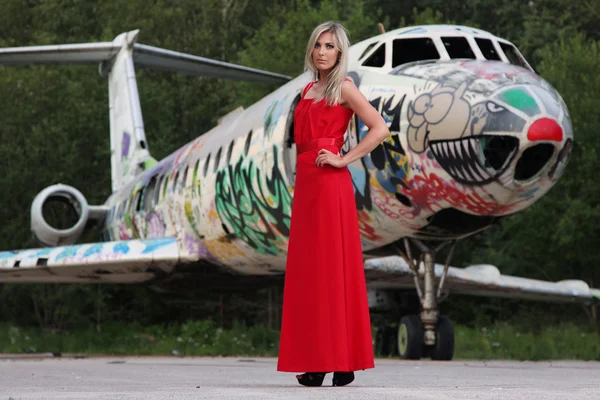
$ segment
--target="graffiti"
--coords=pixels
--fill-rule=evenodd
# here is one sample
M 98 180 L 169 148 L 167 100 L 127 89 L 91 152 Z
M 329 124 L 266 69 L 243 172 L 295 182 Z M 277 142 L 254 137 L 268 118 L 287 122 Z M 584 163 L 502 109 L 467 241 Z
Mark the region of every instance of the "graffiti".
M 467 87 L 467 83 L 462 83 L 458 88 L 446 87 L 440 84 L 430 93 L 423 93 L 414 100 L 409 102 L 407 113 L 409 123 L 408 132 L 408 142 L 411 149 L 417 153 L 424 152 L 430 141 L 454 139 L 463 136 L 470 118 L 470 104 L 462 97 Z M 445 119 L 450 113 L 452 118 Z
M 128 254 L 130 250 L 130 248 L 128 244 L 123 242 L 120 242 L 115 245 L 113 249 L 113 252 L 117 254 Z
M 464 210 L 477 215 L 494 215 L 509 212 L 515 204 L 505 205 L 500 205 L 491 199 L 487 201 L 484 197 L 488 197 L 485 192 L 479 193 L 456 184 L 449 183 L 434 172 L 428 172 L 425 167 L 421 167 L 421 174 L 415 176 L 409 183 L 409 189 L 404 189 L 404 193 L 412 200 L 415 214 L 419 214 L 425 210 L 434 213 L 448 207 L 452 207 L 458 210 Z
M 271 102 L 267 108 L 264 118 L 264 125 L 265 139 L 270 139 L 281 115 L 283 110 L 283 106 L 285 102 L 285 98 L 281 99 L 276 99 Z
M 125 220 L 122 220 L 119 224 L 118 236 L 119 240 L 126 240 L 132 238 L 133 235 L 130 229 L 129 229 Z
M 369 181 L 369 174 L 367 170 L 364 166 L 364 161 L 361 161 L 363 168 L 356 168 L 350 165 L 348 167 L 351 173 L 352 181 L 354 189 L 356 206 L 358 210 L 372 210 L 372 205 Z
M 271 178 L 266 177 L 266 186 L 260 179 L 260 170 L 251 159 L 244 168 L 242 157 L 236 164 L 218 172 L 216 178 L 216 210 L 223 223 L 232 227 L 237 238 L 241 239 L 251 247 L 261 254 L 274 255 L 281 253 L 281 248 L 285 243 L 285 239 L 289 234 L 291 207 L 291 197 L 279 168 L 277 148 L 273 147 L 274 165 Z
M 6 252 L 0 253 L 0 267 L 9 268 L 17 267 L 22 268 L 34 268 L 42 265 L 49 267 L 60 265 L 92 264 L 97 262 L 135 260 L 141 257 L 145 259 L 152 259 L 157 251 L 165 255 L 177 256 L 177 241 L 173 238 L 162 238 L 160 239 L 146 240 L 142 241 L 138 240 L 84 244 L 48 248 Z M 43 264 L 39 263 L 43 260 Z
M 200 206 L 202 196 L 200 179 L 198 174 L 199 162 L 197 162 L 196 166 L 193 170 L 191 191 L 186 191 L 184 209 L 188 222 L 193 231 L 197 237 L 203 237 L 196 222 L 201 220 Z
M 525 87 L 516 87 L 502 88 L 486 100 L 470 105 L 464 96 L 468 83 L 463 83 L 455 89 L 440 84 L 429 93 L 422 93 L 414 101 L 409 103 L 407 114 L 409 122 L 408 132 L 408 142 L 411 149 L 417 153 L 421 153 L 429 149 L 444 170 L 457 182 L 470 185 L 482 185 L 497 179 L 505 172 L 519 152 L 519 147 L 524 148 L 527 139 L 538 138 L 538 126 L 553 126 L 553 138 L 562 138 L 562 128 L 552 119 L 544 118 L 533 122 L 526 136 L 527 122 L 542 112 L 540 96 L 546 92 L 537 90 L 538 96 Z M 546 101 L 549 105 L 549 109 L 558 110 L 549 93 Z
M 100 243 L 98 244 L 94 244 L 89 247 L 83 254 L 84 257 L 89 257 L 95 254 L 99 254 L 102 253 L 103 246 L 104 245 Z
M 208 250 L 205 244 L 200 240 L 196 237 L 187 233 L 186 233 L 183 241 L 185 249 L 188 255 L 191 255 L 197 258 L 202 258 L 207 259 L 216 260 Z
M 147 220 L 147 227 L 146 238 L 159 238 L 165 236 L 166 227 L 161 212 L 156 212 L 149 213 L 146 218 Z
M 158 249 L 169 245 L 173 243 L 174 239 L 170 238 L 161 238 L 159 239 L 154 239 L 146 240 L 143 242 L 145 246 L 145 247 L 141 252 L 141 254 L 146 254 L 151 253 Z
M 16 253 L 17 255 L 17 251 L 6 251 L 4 252 L 0 252 L 0 259 L 5 259 L 13 257 Z
M 63 259 L 68 258 L 72 258 L 76 255 L 78 250 L 83 246 L 80 245 L 78 246 L 71 246 L 67 247 L 55 257 L 56 262 L 60 261 Z
M 472 72 L 472 76 L 491 81 L 500 80 L 504 81 L 509 80 L 514 82 L 516 80 L 525 78 L 529 80 L 539 81 L 539 78 L 533 73 L 527 69 L 510 64 L 500 63 L 501 62 L 495 63 L 476 61 L 465 61 L 459 63 L 460 66 Z
M 408 158 L 400 142 L 400 137 L 396 134 L 389 139 L 378 145 L 368 156 L 363 158 L 364 172 L 355 168 L 351 169 L 355 191 L 356 202 L 359 209 L 372 210 L 372 203 L 368 177 L 371 171 L 381 186 L 391 193 L 397 193 L 396 186 L 403 185 L 409 175 Z M 378 110 L 388 125 L 391 132 L 399 132 L 401 111 L 406 95 L 401 96 L 395 105 L 395 94 L 385 101 L 381 96 L 369 101 L 373 107 Z M 361 140 L 367 135 L 368 127 L 355 115 L 357 135 Z
M 372 219 L 369 213 L 363 209 L 358 212 L 358 221 L 360 234 L 362 240 L 366 240 L 371 242 L 375 242 L 383 238 L 377 234 L 375 228 L 371 225 Z
M 398 196 L 407 197 L 400 193 L 389 193 L 375 181 L 371 184 L 373 191 L 373 200 L 375 205 L 384 213 L 386 217 L 391 219 L 396 223 L 412 229 L 418 229 L 420 226 L 413 223 L 416 216 L 412 208 L 401 202 L 397 201 Z
M 555 91 L 541 79 L 519 67 L 498 63 L 453 61 L 411 66 L 394 71 L 385 78 L 394 81 L 390 86 L 378 84 L 384 80 L 363 79 L 357 71 L 349 72 L 356 85 L 375 82 L 366 95 L 388 126 L 391 135 L 364 157 L 348 166 L 351 173 L 363 250 L 369 250 L 410 235 L 432 232 L 442 235 L 465 232 L 472 227 L 460 220 L 464 215 L 490 217 L 512 213 L 532 203 L 544 194 L 564 170 L 572 144 L 572 131 L 564 103 Z M 289 235 L 292 195 L 283 174 L 283 162 L 276 146 L 286 138 L 282 115 L 290 107 L 282 95 L 261 106 L 255 125 L 242 128 L 245 134 L 251 130 L 254 134 L 247 137 L 228 131 L 237 144 L 224 147 L 209 135 L 195 140 L 156 165 L 122 196 L 110 218 L 109 235 L 121 239 L 173 236 L 177 238 L 180 257 L 205 258 L 242 270 L 254 265 L 282 265 Z M 524 184 L 515 180 L 515 169 L 525 151 L 538 143 L 555 146 L 552 156 L 533 181 Z M 351 120 L 343 152 L 347 152 L 365 138 L 369 129 L 357 115 Z M 156 178 L 157 204 L 146 204 L 146 188 L 152 185 Z M 219 146 L 225 151 L 227 162 L 212 169 Z M 131 137 L 123 137 L 122 152 L 136 145 Z M 451 223 L 431 222 L 441 211 Z M 90 257 L 102 254 L 99 248 L 88 248 Z M 62 259 L 78 256 L 65 253 Z M 452 224 L 459 220 L 462 230 Z
M 129 152 L 130 148 L 131 136 L 128 132 L 123 132 L 122 138 L 121 149 L 121 156 L 123 168 L 123 175 L 126 175 L 128 173 L 130 164 L 128 161 Z

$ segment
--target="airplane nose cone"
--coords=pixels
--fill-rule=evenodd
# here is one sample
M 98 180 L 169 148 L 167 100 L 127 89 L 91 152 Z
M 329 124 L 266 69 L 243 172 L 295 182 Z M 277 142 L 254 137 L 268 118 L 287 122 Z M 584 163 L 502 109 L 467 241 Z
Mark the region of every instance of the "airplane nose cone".
M 548 118 L 542 118 L 535 121 L 529 128 L 527 135 L 528 139 L 533 142 L 538 141 L 550 141 L 561 142 L 563 138 L 563 130 L 560 126 L 554 119 Z

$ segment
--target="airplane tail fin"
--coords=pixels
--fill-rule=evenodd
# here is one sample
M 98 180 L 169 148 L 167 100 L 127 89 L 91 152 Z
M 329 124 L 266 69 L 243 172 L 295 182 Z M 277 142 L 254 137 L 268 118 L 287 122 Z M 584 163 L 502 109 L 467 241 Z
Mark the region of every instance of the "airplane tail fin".
M 133 47 L 140 31 L 134 31 L 121 34 L 112 42 L 119 50 L 115 57 L 100 64 L 100 74 L 108 74 L 110 127 L 111 167 L 112 190 L 115 191 L 156 162 L 150 155 L 145 135 L 144 127 L 133 60 Z
M 134 66 L 192 75 L 270 83 L 284 83 L 292 78 L 283 75 L 145 45 L 136 43 L 140 30 L 135 30 L 118 35 L 112 42 L 20 47 L 0 49 L 0 65 L 57 64 L 99 64 L 99 71 L 102 76 L 108 76 L 109 96 L 111 164 L 112 192 L 116 191 L 136 177 L 140 173 L 154 165 L 156 161 L 151 157 L 145 135 Z

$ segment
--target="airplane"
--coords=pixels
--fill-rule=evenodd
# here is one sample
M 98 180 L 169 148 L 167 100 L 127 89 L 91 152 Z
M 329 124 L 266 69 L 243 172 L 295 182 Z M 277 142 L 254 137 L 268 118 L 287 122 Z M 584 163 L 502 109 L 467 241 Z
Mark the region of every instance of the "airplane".
M 140 31 L 122 33 L 111 42 L 22 47 L 0 49 L 0 65 L 57 64 L 98 64 L 100 75 L 108 78 L 112 191 L 103 205 L 90 205 L 78 189 L 64 184 L 49 185 L 36 196 L 31 205 L 31 231 L 46 248 L 0 252 L 0 282 L 81 283 L 150 283 L 155 286 L 217 290 L 247 287 L 279 279 L 284 275 L 295 175 L 293 113 L 303 88 L 313 78 L 308 71 L 295 78 L 136 43 Z M 349 76 L 386 121 L 392 134 L 370 154 L 349 165 L 355 191 L 370 309 L 399 309 L 407 291 L 417 295 L 420 312 L 403 314 L 394 329 L 378 329 L 376 349 L 408 359 L 452 360 L 454 353 L 454 328 L 447 316 L 439 315 L 438 304 L 451 293 L 595 304 L 600 300 L 600 291 L 579 280 L 549 282 L 502 275 L 495 265 L 475 265 L 463 268 L 449 266 L 457 242 L 491 227 L 504 218 L 531 206 L 553 187 L 565 170 L 574 137 L 567 107 L 555 88 L 537 75 L 513 43 L 485 31 L 460 25 L 423 25 L 391 30 L 352 45 L 349 54 Z M 216 126 L 162 160 L 152 158 L 146 140 L 135 75 L 135 67 L 193 75 L 282 84 L 277 89 L 246 109 L 239 107 L 222 117 Z M 354 115 L 345 137 L 344 154 L 364 137 L 368 128 Z M 95 223 L 102 230 L 101 242 L 76 244 L 81 235 Z M 59 206 L 65 220 L 74 215 L 68 226 L 54 226 L 47 215 Z M 441 265 L 434 262 L 445 246 L 446 255 Z

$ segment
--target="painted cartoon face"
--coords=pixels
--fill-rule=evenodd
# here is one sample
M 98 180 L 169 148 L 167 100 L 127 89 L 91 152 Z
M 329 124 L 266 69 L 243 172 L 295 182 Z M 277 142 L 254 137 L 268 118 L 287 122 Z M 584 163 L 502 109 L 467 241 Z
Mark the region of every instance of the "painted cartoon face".
M 482 185 L 500 178 L 504 183 L 512 181 L 524 183 L 547 172 L 553 180 L 557 179 L 563 171 L 558 163 L 565 164 L 572 137 L 572 131 L 566 108 L 555 91 L 550 87 L 527 85 L 503 87 L 486 99 L 471 103 L 464 93 L 469 89 L 466 81 L 455 88 L 440 84 L 430 92 L 421 94 L 408 105 L 408 143 L 412 150 L 419 154 L 429 149 L 437 161 L 455 180 L 463 184 Z

